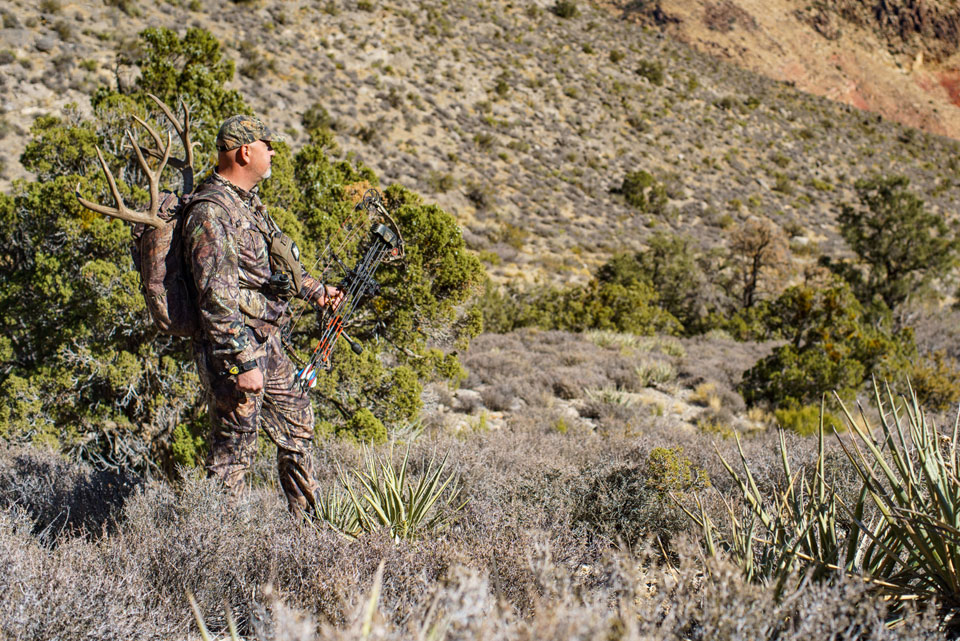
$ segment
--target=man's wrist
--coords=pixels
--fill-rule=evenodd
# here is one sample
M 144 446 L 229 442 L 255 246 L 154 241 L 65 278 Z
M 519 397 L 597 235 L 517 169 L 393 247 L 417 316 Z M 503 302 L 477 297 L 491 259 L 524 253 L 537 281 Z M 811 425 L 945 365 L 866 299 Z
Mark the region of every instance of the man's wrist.
M 256 359 L 252 359 L 238 364 L 227 365 L 226 374 L 233 376 L 249 371 L 258 367 Z

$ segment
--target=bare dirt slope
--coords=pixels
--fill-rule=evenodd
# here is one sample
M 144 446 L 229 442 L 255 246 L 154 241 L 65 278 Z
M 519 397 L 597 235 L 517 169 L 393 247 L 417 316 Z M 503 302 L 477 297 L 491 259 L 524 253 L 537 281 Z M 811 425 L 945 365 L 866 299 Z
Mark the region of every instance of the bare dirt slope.
M 960 7 L 955 0 L 802 0 L 665 0 L 658 3 L 617 2 L 609 5 L 619 13 L 656 25 L 697 49 L 777 80 L 792 83 L 799 89 L 836 100 L 933 133 L 960 138 L 960 58 L 957 54 Z

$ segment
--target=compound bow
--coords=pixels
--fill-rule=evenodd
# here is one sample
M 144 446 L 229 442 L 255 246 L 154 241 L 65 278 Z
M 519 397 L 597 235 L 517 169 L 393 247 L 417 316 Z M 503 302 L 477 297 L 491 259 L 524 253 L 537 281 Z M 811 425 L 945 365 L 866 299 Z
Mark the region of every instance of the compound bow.
M 352 268 L 348 268 L 327 245 L 332 262 L 339 267 L 342 273 L 341 282 L 336 286 L 342 294 L 333 306 L 327 308 L 321 320 L 322 332 L 315 348 L 296 374 L 296 381 L 303 390 L 315 387 L 320 369 L 328 370 L 332 367 L 331 356 L 338 338 L 343 337 L 356 354 L 361 354 L 364 348 L 344 331 L 356 311 L 362 304 L 380 293 L 380 284 L 373 278 L 380 265 L 398 262 L 404 258 L 404 242 L 397 225 L 384 206 L 380 193 L 375 189 L 368 189 L 354 208 L 355 212 L 367 212 L 372 220 L 369 242 L 363 256 Z M 324 274 L 330 269 L 329 265 L 323 270 Z

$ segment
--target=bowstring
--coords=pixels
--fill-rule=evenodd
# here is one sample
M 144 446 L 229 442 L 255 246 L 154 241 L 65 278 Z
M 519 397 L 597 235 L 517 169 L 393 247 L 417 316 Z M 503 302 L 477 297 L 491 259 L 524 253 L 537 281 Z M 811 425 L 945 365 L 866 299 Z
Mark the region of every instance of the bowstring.
M 320 360 L 327 362 L 337 339 L 365 295 L 372 282 L 372 273 L 379 265 L 388 248 L 386 244 L 379 240 L 365 255 L 360 264 L 353 269 L 355 276 L 352 281 L 344 297 L 335 310 L 309 360 L 309 364 L 316 367 Z
M 325 283 L 325 277 L 332 267 L 335 261 L 331 260 L 332 254 L 341 253 L 348 243 L 353 240 L 363 227 L 357 223 L 364 217 L 361 213 L 361 209 L 355 207 L 352 213 L 342 223 L 335 236 L 343 236 L 336 248 L 332 250 L 333 240 L 328 240 L 327 244 L 307 273 L 312 273 L 322 261 L 327 261 L 318 277 L 324 289 L 323 295 L 326 296 Z M 288 326 L 291 333 L 307 309 L 308 301 L 301 299 L 297 299 L 299 304 Z M 350 233 L 343 237 L 344 230 L 351 224 L 353 225 Z M 370 212 L 363 208 L 369 216 Z

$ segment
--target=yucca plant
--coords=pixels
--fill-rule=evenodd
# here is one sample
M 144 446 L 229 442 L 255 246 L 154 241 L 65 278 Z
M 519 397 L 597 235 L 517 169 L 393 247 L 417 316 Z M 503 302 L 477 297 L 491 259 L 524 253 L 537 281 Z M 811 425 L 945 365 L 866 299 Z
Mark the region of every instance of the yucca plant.
M 698 499 L 698 513 L 684 510 L 701 528 L 703 545 L 712 555 L 722 548 L 738 562 L 748 578 L 782 587 L 789 576 L 808 575 L 815 579 L 828 578 L 840 571 L 864 579 L 892 603 L 894 621 L 907 602 L 921 606 L 935 602 L 951 635 L 960 631 L 960 482 L 957 473 L 960 413 L 949 435 L 942 433 L 928 420 L 912 390 L 898 403 L 887 385 L 882 392 L 875 382 L 874 396 L 879 413 L 879 429 L 873 429 L 861 407 L 857 420 L 840 400 L 849 433 L 835 435 L 862 483 L 855 502 L 848 506 L 831 488 L 824 474 L 824 432 L 821 418 L 818 454 L 811 480 L 790 470 L 782 431 L 780 445 L 785 484 L 769 499 L 759 491 L 741 448 L 742 475 L 721 457 L 721 461 L 738 485 L 746 503 L 747 517 L 741 520 L 727 503 L 730 527 L 726 536 L 712 523 Z
M 839 442 L 863 483 L 862 493 L 869 497 L 878 514 L 872 527 L 864 524 L 862 512 L 845 508 L 851 538 L 861 538 L 854 561 L 856 570 L 879 580 L 883 591 L 897 601 L 936 602 L 951 633 L 960 630 L 960 517 L 960 479 L 957 474 L 958 437 L 960 433 L 960 413 L 956 418 L 950 434 L 941 433 L 925 415 L 912 388 L 899 407 L 887 385 L 882 398 L 879 388 L 874 385 L 875 397 L 880 414 L 880 431 L 872 431 L 861 409 L 858 422 L 841 402 L 852 436 Z
M 392 463 L 392 449 L 385 457 L 379 457 L 369 448 L 363 447 L 361 466 L 348 474 L 338 467 L 339 491 L 334 490 L 319 498 L 315 514 L 319 520 L 329 525 L 348 538 L 354 539 L 363 533 L 384 527 L 388 528 L 395 540 L 416 538 L 422 531 L 435 529 L 446 524 L 453 515 L 465 506 L 467 501 L 459 502 L 460 488 L 454 472 L 444 477 L 446 455 L 437 463 L 435 457 L 431 459 L 419 480 L 414 484 L 408 475 L 409 445 L 398 469 Z
M 722 464 L 738 485 L 747 506 L 746 513 L 738 515 L 731 504 L 723 499 L 728 514 L 730 529 L 728 538 L 723 538 L 707 515 L 701 501 L 697 499 L 698 512 L 694 513 L 679 505 L 701 529 L 703 543 L 708 552 L 715 555 L 719 545 L 740 564 L 747 579 L 774 584 L 778 593 L 783 589 L 785 581 L 799 569 L 809 566 L 815 578 L 821 578 L 837 570 L 841 560 L 846 557 L 842 548 L 844 533 L 842 523 L 838 523 L 838 500 L 827 484 L 824 472 L 824 436 L 821 422 L 818 444 L 818 455 L 811 479 L 804 469 L 794 471 L 789 464 L 784 431 L 779 431 L 780 457 L 784 475 L 783 486 L 768 497 L 758 487 L 744 455 L 739 436 L 735 434 L 742 475 L 717 451 Z M 863 498 L 861 494 L 857 508 L 862 515 Z
M 354 635 L 362 641 L 370 638 L 382 590 L 385 562 L 381 561 L 376 571 L 370 591 L 365 603 L 361 605 L 352 626 Z M 193 595 L 188 591 L 187 596 L 194 618 L 199 630 L 202 641 L 213 641 L 222 637 L 212 637 L 205 620 Z M 228 602 L 224 602 L 224 608 L 230 641 L 242 641 Z M 274 629 L 268 638 L 293 638 L 282 634 L 278 634 L 278 630 Z M 272 593 L 269 584 L 263 592 L 268 595 Z M 296 638 L 301 638 L 299 634 Z

